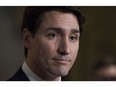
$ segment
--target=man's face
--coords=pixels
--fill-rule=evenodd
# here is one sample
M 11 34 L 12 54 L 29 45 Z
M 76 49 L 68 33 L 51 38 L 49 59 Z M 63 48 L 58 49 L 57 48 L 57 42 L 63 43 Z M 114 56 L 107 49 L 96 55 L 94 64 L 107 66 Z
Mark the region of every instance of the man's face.
M 78 52 L 79 46 L 79 39 L 80 33 L 79 28 L 79 24 L 77 20 L 76 16 L 70 13 L 66 13 L 55 11 L 49 11 L 51 12 L 46 12 L 44 15 L 43 20 L 41 24 L 31 42 L 31 47 L 29 50 L 30 55 L 31 55 L 30 59 L 31 61 L 35 66 L 37 68 L 49 74 L 49 75 L 56 76 L 64 76 L 68 74 L 68 72 L 72 66 L 76 58 Z

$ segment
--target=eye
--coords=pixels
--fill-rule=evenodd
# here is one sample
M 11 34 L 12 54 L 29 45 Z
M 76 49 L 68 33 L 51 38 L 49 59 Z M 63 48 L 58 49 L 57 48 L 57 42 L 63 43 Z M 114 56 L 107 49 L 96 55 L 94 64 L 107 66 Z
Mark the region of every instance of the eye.
M 71 37 L 70 35 L 70 40 L 73 41 L 77 41 L 78 40 L 78 36 L 76 35 L 72 35 Z
M 54 39 L 58 38 L 58 35 L 54 33 L 50 33 L 52 34 L 48 34 L 48 38 L 50 39 Z

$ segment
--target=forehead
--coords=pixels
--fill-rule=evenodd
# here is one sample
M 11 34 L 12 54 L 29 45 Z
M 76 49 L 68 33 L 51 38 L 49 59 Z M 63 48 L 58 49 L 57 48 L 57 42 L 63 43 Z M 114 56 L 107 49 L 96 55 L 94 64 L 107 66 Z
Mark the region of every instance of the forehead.
M 47 17 L 57 18 L 58 17 L 62 17 L 64 19 L 63 17 L 67 17 L 68 16 L 70 18 L 69 16 L 71 16 L 75 19 L 77 20 L 76 14 L 75 16 L 73 13 L 67 12 L 54 11 L 47 11 L 49 12 L 45 12 L 44 15 L 45 19 Z
M 78 19 L 75 15 L 71 13 L 67 13 L 56 11 L 49 11 L 51 12 L 46 12 L 43 17 L 43 20 L 41 24 L 44 29 L 51 28 L 49 27 L 56 28 L 61 28 L 67 30 L 75 29 L 79 30 L 79 26 Z

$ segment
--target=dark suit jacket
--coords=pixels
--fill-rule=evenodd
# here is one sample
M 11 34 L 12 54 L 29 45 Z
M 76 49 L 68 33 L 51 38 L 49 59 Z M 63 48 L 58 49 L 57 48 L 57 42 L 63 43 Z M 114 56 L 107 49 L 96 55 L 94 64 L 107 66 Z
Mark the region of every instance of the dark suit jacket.
M 29 79 L 23 71 L 21 67 L 20 67 L 18 71 L 16 72 L 14 76 L 7 80 L 10 81 L 31 81 Z

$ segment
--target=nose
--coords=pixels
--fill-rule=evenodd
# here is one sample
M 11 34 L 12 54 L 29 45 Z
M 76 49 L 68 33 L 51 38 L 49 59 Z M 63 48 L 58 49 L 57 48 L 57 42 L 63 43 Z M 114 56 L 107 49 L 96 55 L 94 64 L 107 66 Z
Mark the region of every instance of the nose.
M 58 51 L 57 49 L 58 54 L 63 55 L 68 55 L 70 52 L 70 41 L 69 43 L 68 39 L 63 39 L 65 40 L 61 40 L 59 44 Z

